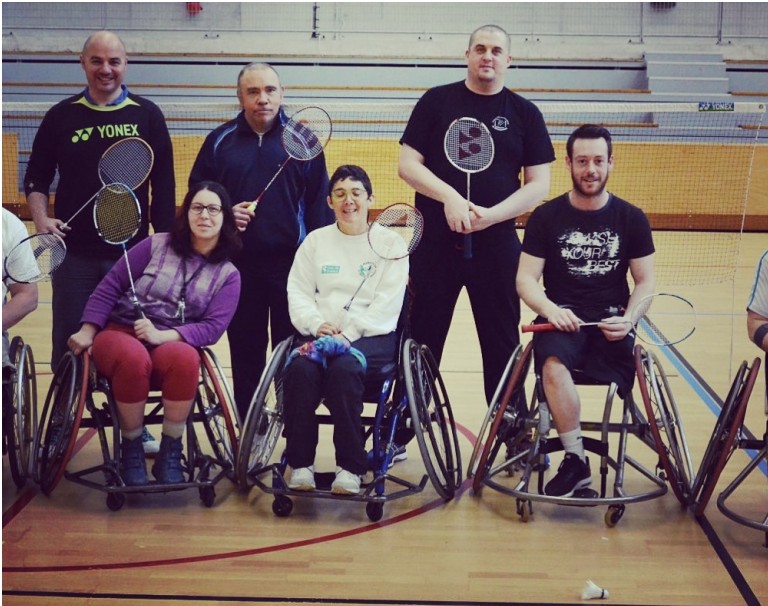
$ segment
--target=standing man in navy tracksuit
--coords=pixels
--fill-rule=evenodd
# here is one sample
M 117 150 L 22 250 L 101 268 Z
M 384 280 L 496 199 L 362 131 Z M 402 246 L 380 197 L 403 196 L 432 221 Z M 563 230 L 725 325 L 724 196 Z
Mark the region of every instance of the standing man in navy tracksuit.
M 277 72 L 267 63 L 250 63 L 241 70 L 237 83 L 237 95 L 242 111 L 232 120 L 217 128 L 208 135 L 193 166 L 189 180 L 190 187 L 203 180 L 217 181 L 225 187 L 233 200 L 237 224 L 243 235 L 243 249 L 234 262 L 241 274 L 241 292 L 238 306 L 228 331 L 236 405 L 243 422 L 266 361 L 268 343 L 276 344 L 292 335 L 293 329 L 289 316 L 286 290 L 288 274 L 298 247 L 309 231 L 333 223 L 333 213 L 326 203 L 328 177 L 324 154 L 308 162 L 289 162 L 252 212 L 248 207 L 265 188 L 288 156 L 281 143 L 281 133 L 287 118 L 282 108 L 284 90 Z

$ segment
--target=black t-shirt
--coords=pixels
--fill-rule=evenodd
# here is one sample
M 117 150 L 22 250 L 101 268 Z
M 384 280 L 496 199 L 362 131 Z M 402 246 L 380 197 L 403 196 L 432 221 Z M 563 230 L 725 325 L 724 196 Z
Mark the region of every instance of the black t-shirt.
M 629 294 L 627 275 L 630 260 L 648 256 L 655 251 L 649 222 L 642 210 L 611 194 L 607 204 L 597 211 L 582 211 L 571 206 L 567 193 L 536 208 L 527 221 L 522 251 L 534 257 L 545 259 L 543 283 L 548 298 L 558 305 L 582 309 L 594 308 L 599 317 L 600 310 L 627 305 Z M 582 317 L 583 321 L 594 319 Z
M 463 117 L 475 118 L 487 126 L 494 141 L 495 153 L 493 161 L 487 169 L 470 175 L 471 201 L 481 206 L 490 207 L 498 204 L 520 188 L 521 168 L 549 163 L 555 159 L 553 146 L 540 111 L 533 103 L 505 88 L 495 95 L 482 95 L 471 92 L 463 81 L 433 88 L 426 92 L 415 106 L 400 142 L 409 145 L 424 156 L 426 167 L 464 196 L 467 189 L 467 175 L 449 163 L 444 151 L 444 139 L 446 131 L 455 119 Z M 424 215 L 426 224 L 424 235 L 426 239 L 441 239 L 452 233 L 446 224 L 443 205 L 417 192 L 416 205 Z M 474 234 L 479 244 L 486 238 L 514 232 L 514 221 L 508 221 Z

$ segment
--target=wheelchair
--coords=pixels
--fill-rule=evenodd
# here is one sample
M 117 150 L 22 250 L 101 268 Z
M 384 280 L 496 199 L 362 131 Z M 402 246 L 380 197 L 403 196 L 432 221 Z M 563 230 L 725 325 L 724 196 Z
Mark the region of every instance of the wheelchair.
M 17 335 L 11 340 L 8 353 L 13 367 L 3 368 L 2 432 L 3 446 L 3 454 L 7 454 L 11 477 L 17 488 L 22 488 L 30 476 L 30 462 L 34 439 L 37 428 L 37 389 L 34 358 L 31 347 Z
M 237 482 L 246 491 L 256 484 L 264 492 L 274 495 L 272 510 L 279 517 L 289 516 L 293 508 L 292 496 L 366 502 L 366 515 L 373 522 L 381 520 L 386 502 L 421 492 L 429 480 L 440 497 L 447 501 L 452 499 L 462 482 L 462 467 L 456 426 L 450 402 L 436 363 L 429 349 L 409 338 L 404 338 L 401 334 L 398 362 L 378 376 L 366 378 L 364 402 L 376 405 L 375 412 L 362 418 L 367 444 L 371 444 L 369 464 L 373 479 L 363 482 L 359 495 L 341 496 L 331 494 L 332 473 L 316 473 L 317 490 L 311 491 L 298 491 L 289 489 L 285 476 L 288 465 L 284 453 L 278 462 L 270 463 L 284 426 L 283 393 L 284 368 L 291 351 L 292 337 L 282 341 L 273 351 L 254 394 L 242 431 L 236 469 Z M 417 484 L 389 473 L 396 448 L 396 437 L 414 433 L 427 472 Z M 318 412 L 320 424 L 331 424 L 330 416 Z M 271 485 L 266 482 L 264 476 L 271 476 Z
M 192 411 L 187 421 L 182 467 L 188 481 L 177 484 L 159 484 L 153 481 L 144 486 L 126 486 L 120 475 L 120 432 L 115 401 L 108 381 L 97 373 L 87 352 L 77 356 L 69 352 L 63 357 L 56 370 L 42 410 L 33 448 L 33 475 L 44 493 L 49 496 L 64 476 L 71 481 L 106 493 L 106 505 L 115 512 L 123 507 L 128 493 L 163 493 L 197 487 L 202 504 L 212 507 L 215 500 L 215 485 L 225 476 L 232 479 L 237 450 L 236 420 L 231 391 L 216 357 L 209 348 L 200 348 L 200 379 Z M 66 469 L 76 445 L 81 428 L 93 429 L 98 436 L 103 463 L 80 471 L 70 472 Z M 160 395 L 155 392 L 149 396 L 150 412 L 144 416 L 148 425 L 162 423 L 162 407 Z M 197 434 L 196 425 L 202 425 L 210 447 L 210 452 L 204 452 Z M 89 418 L 82 418 L 85 408 L 89 413 Z M 112 427 L 111 440 L 107 430 Z
M 766 402 L 766 432 L 761 439 L 747 437 L 744 422 L 747 405 L 759 373 L 761 362 L 759 358 L 755 358 L 751 366 L 745 361 L 739 366 L 716 422 L 692 490 L 691 508 L 697 518 L 703 516 L 720 477 L 732 454 L 738 449 L 755 450 L 756 454 L 736 477 L 717 497 L 717 507 L 727 517 L 735 522 L 764 532 L 766 548 L 768 546 L 768 514 L 760 520 L 751 519 L 739 513 L 726 503 L 752 472 L 762 463 L 768 462 L 768 398 Z
M 678 409 L 670 391 L 666 376 L 656 357 L 638 344 L 634 349 L 634 360 L 645 411 L 640 410 L 631 393 L 623 395 L 620 422 L 612 421 L 612 408 L 617 395 L 617 384 L 596 381 L 579 370 L 573 372 L 575 385 L 607 387 L 602 420 L 596 421 L 581 421 L 582 431 L 599 433 L 599 439 L 583 436 L 584 449 L 599 456 L 599 491 L 588 488 L 578 490 L 570 497 L 549 496 L 544 493 L 545 473 L 549 467 L 549 454 L 563 449 L 559 438 L 550 438 L 551 420 L 540 377 L 536 376 L 530 403 L 526 403 L 525 384 L 533 359 L 532 342 L 518 346 L 511 357 L 483 421 L 469 464 L 468 472 L 475 495 L 479 495 L 485 486 L 516 498 L 516 512 L 523 522 L 528 522 L 533 516 L 533 502 L 583 507 L 608 505 L 604 520 L 607 527 L 614 527 L 624 515 L 627 504 L 659 498 L 668 492 L 668 482 L 683 507 L 689 502 L 692 466 Z M 653 472 L 626 452 L 629 436 L 635 436 L 658 455 L 658 461 Z M 634 469 L 648 486 L 628 494 L 624 486 L 626 464 Z M 615 454 L 610 453 L 609 434 L 619 434 Z M 613 471 L 613 482 L 609 493 L 609 471 Z

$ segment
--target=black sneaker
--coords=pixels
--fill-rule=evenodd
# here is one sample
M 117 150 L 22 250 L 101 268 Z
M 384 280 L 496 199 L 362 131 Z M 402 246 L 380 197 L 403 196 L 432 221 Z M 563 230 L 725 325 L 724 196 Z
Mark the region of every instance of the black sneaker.
M 558 469 L 558 473 L 545 487 L 545 494 L 549 496 L 568 497 L 572 496 L 576 490 L 582 489 L 588 487 L 591 483 L 591 474 L 588 457 L 583 463 L 577 454 L 569 453 L 565 453 L 564 458 Z

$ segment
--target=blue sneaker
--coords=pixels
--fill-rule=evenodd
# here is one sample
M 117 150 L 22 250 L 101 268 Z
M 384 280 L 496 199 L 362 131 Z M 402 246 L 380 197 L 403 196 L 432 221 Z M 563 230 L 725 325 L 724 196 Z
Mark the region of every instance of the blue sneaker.
M 126 486 L 140 486 L 148 484 L 148 479 L 145 461 L 145 456 L 142 445 L 142 438 L 138 437 L 134 439 L 128 439 L 122 438 L 120 446 L 120 475 L 123 481 Z
M 181 462 L 182 448 L 182 438 L 172 438 L 162 433 L 159 453 L 152 468 L 152 472 L 159 484 L 180 484 L 185 482 L 185 479 Z

